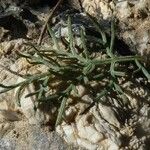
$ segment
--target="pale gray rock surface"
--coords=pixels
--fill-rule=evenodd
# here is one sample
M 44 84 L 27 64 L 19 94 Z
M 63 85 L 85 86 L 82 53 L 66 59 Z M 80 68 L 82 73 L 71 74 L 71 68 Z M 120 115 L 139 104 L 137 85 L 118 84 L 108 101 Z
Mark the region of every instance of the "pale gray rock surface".
M 129 45 L 131 51 L 132 51 L 137 54 L 137 53 L 146 56 L 150 56 L 150 31 L 150 1 L 148 0 L 135 0 L 131 1 L 125 0 L 97 0 L 80 0 L 80 5 L 77 4 L 79 4 L 79 0 L 70 0 L 69 3 L 74 7 L 80 10 L 84 10 L 86 11 L 98 19 L 102 18 L 108 20 L 113 16 L 117 17 L 118 23 L 118 28 L 117 26 L 118 33 L 116 34 L 119 37 Z
M 129 95 L 128 96 L 131 104 L 131 108 L 125 112 L 118 109 L 113 109 L 102 104 L 100 108 L 95 108 L 90 110 L 90 114 L 85 115 L 75 118 L 75 122 L 71 124 L 66 124 L 65 122 L 60 126 L 58 128 L 60 135 L 69 143 L 82 146 L 88 149 L 100 150 L 107 147 L 110 150 L 115 149 L 115 150 L 119 149 L 148 150 L 150 146 L 150 105 L 149 107 L 150 100 L 149 89 L 144 89 L 141 85 L 137 86 L 133 84 L 128 90 Z M 10 117 L 5 117 L 6 114 L 0 117 L 0 150 L 65 150 L 70 148 L 75 149 L 79 149 L 72 146 L 68 146 L 55 132 L 51 133 L 47 127 L 40 127 L 44 120 L 44 124 L 48 123 L 44 116 L 40 117 L 41 111 L 37 118 L 33 115 L 32 111 L 27 110 L 29 115 L 25 116 L 25 113 L 21 114 L 17 112 L 17 109 L 21 110 L 27 108 L 18 108 L 15 103 L 14 93 L 13 91 L 7 94 L 0 95 L 0 109 L 8 113 Z M 147 55 L 149 52 L 149 5 L 149 0 L 139 1 L 139 0 L 130 2 L 128 1 L 118 1 L 114 5 L 112 1 L 100 0 L 91 1 L 89 0 L 84 0 L 82 5 L 86 8 L 93 14 L 97 11 L 101 18 L 107 19 L 112 16 L 114 7 L 116 4 L 116 15 L 120 21 L 121 30 L 120 35 L 133 49 L 143 55 Z M 22 73 L 27 70 L 29 66 L 21 59 L 16 61 L 15 51 L 22 51 L 24 50 L 22 46 L 24 39 L 19 39 L 8 41 L 12 38 L 6 40 L 2 39 L 12 30 L 1 29 L 3 33 L 0 38 L 6 42 L 0 42 L 0 53 L 2 57 L 0 62 L 15 71 Z M 7 84 L 11 84 L 16 83 L 18 77 L 8 72 L 1 68 L 0 73 L 0 82 Z M 28 38 L 32 38 L 36 41 L 36 36 L 40 29 L 35 30 L 36 26 L 32 21 L 24 21 L 29 25 L 30 29 L 29 31 L 24 33 Z M 68 110 L 68 120 L 76 115 L 80 111 L 85 109 L 85 105 L 80 104 L 70 107 Z M 87 94 L 83 87 L 78 87 L 80 96 L 84 100 L 91 102 L 92 98 Z M 35 126 L 29 125 L 30 112 L 32 114 L 33 120 L 38 118 Z M 119 117 L 121 117 L 125 120 L 121 122 Z M 21 120 L 14 119 L 17 118 L 21 118 Z M 97 110 L 101 108 L 101 112 Z M 48 15 L 43 13 L 43 16 Z M 36 70 L 32 69 L 33 73 Z M 95 9 L 97 5 L 99 8 Z M 13 116 L 14 113 L 17 116 Z
M 74 149 L 78 149 L 72 146 L 68 145 L 67 145 L 61 137 L 56 134 L 58 133 L 46 131 L 39 126 L 29 126 L 25 128 L 24 129 L 22 132 L 24 135 L 18 135 L 20 134 L 19 132 L 15 130 L 11 133 L 6 134 L 3 138 L 0 139 L 0 150 L 65 150 L 70 148 Z

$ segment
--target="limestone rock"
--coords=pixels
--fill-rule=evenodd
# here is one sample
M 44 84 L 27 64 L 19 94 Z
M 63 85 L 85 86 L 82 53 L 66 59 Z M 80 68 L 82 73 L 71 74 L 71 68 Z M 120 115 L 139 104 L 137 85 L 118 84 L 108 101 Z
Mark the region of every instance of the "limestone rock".
M 44 124 L 50 120 L 51 116 L 51 114 L 47 114 L 43 112 L 39 109 L 37 107 L 37 110 L 33 109 L 35 108 L 36 101 L 34 96 L 28 97 L 25 96 L 30 93 L 35 91 L 33 84 L 31 84 L 25 88 L 21 96 L 20 97 L 20 109 L 21 111 L 25 116 L 28 120 L 30 124 Z M 19 83 L 25 80 L 21 79 L 23 78 L 18 78 L 17 84 L 18 83 Z M 16 94 L 16 93 L 18 89 L 16 89 L 15 96 Z
M 9 110 L 2 110 L 1 108 L 0 113 L 0 119 L 3 118 L 4 120 L 11 121 L 19 121 L 20 119 L 20 118 L 17 112 Z
M 123 1 L 103 0 L 81 0 L 80 6 L 74 4 L 79 4 L 79 0 L 70 0 L 70 4 L 71 4 L 76 8 L 81 10 L 81 8 L 86 11 L 90 14 L 95 17 L 99 20 L 101 18 L 108 20 L 112 17 L 115 16 L 119 22 L 118 25 L 118 38 L 123 40 L 126 44 L 130 46 L 130 50 L 134 52 L 145 56 L 150 54 L 149 50 L 150 34 L 149 32 L 150 28 L 149 21 L 150 23 L 150 1 L 148 0 L 126 1 L 128 0 Z
M 100 103 L 99 104 L 99 110 L 103 118 L 109 122 L 111 124 L 119 128 L 120 128 L 120 124 L 117 118 L 116 117 L 115 113 L 111 107 L 103 105 Z

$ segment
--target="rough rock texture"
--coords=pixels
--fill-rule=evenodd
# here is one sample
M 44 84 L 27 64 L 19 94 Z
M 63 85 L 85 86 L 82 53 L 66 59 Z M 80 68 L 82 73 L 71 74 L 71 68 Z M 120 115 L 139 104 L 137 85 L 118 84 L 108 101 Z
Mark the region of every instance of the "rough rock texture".
M 20 146 L 22 150 L 30 150 L 28 149 L 35 150 L 37 149 L 42 150 L 52 150 L 54 149 L 59 150 L 74 149 L 78 149 L 78 148 L 68 144 L 55 132 L 51 132 L 51 124 L 55 123 L 50 121 L 53 114 L 51 113 L 52 109 L 47 109 L 50 111 L 44 112 L 38 109 L 35 113 L 33 102 L 31 98 L 25 99 L 23 94 L 21 99 L 20 106 L 16 100 L 16 89 L 11 91 L 0 95 L 0 150 L 20 150 Z M 23 79 L 8 71 L 7 68 L 12 70 L 19 74 L 23 74 L 29 71 L 33 73 L 39 72 L 41 71 L 45 71 L 46 68 L 41 68 L 43 67 L 37 66 L 32 68 L 30 64 L 24 59 L 17 59 L 15 52 L 18 51 L 24 51 L 25 45 L 22 44 L 23 40 L 24 39 L 14 40 L 7 42 L 1 42 L 1 48 L 0 69 L 0 83 L 7 85 L 11 85 L 19 82 Z M 28 88 L 24 94 L 29 93 Z
M 141 0 L 131 1 L 125 0 L 121 1 L 117 0 L 115 1 L 111 0 L 70 0 L 70 4 L 71 4 L 76 8 L 81 10 L 81 7 L 78 5 L 74 5 L 76 4 L 80 1 L 82 8 L 93 16 L 94 16 L 98 19 L 102 18 L 107 20 L 114 16 L 118 19 L 118 26 L 119 30 L 118 31 L 119 37 L 123 39 L 129 46 L 130 44 L 130 49 L 136 53 L 140 53 L 140 54 L 145 56 L 150 54 L 150 26 L 150 1 L 148 0 Z
M 8 133 L 8 129 L 0 140 L 0 149 L 3 150 L 21 150 L 19 149 L 26 150 L 48 150 L 64 150 L 73 148 L 72 149 L 74 148 L 70 146 L 65 143 L 64 142 L 55 132 L 51 132 L 51 134 L 47 127 L 47 130 L 41 128 L 43 127 L 37 126 L 31 126 L 25 121 L 27 120 L 22 120 L 24 121 L 16 122 L 14 123 L 13 127 L 10 127 L 12 123 L 6 123 L 9 124 L 9 131 Z M 1 131 L 2 132 L 3 128 Z
M 111 97 L 106 99 L 107 101 L 112 100 L 115 107 L 104 105 L 100 103 L 92 108 L 86 114 L 80 115 L 76 115 L 81 113 L 86 107 L 86 104 L 81 103 L 77 104 L 73 107 L 68 108 L 66 111 L 66 116 L 67 122 L 70 122 L 70 118 L 76 121 L 70 124 L 70 125 L 64 122 L 63 121 L 62 125 L 58 126 L 56 131 L 69 143 L 77 144 L 90 150 L 108 149 L 110 150 L 115 149 L 113 150 L 126 149 L 140 149 L 144 150 L 148 148 L 147 144 L 150 140 L 150 133 L 148 132 L 149 128 L 150 119 L 148 114 L 149 108 L 150 95 L 146 92 L 149 92 L 138 85 L 138 92 L 136 87 L 132 85 L 134 87 L 128 87 L 128 92 L 126 93 L 129 99 L 132 109 L 128 109 L 126 110 L 122 108 L 120 110 L 116 100 Z M 92 99 L 87 95 L 82 94 L 82 99 L 88 102 Z M 140 99 L 144 99 L 148 101 L 144 103 L 140 102 Z M 76 116 L 74 119 L 68 116 Z M 137 113 L 135 112 L 139 112 L 139 116 Z M 141 105 L 140 107 L 139 102 Z M 125 83 L 128 84 L 130 83 Z
M 77 149 L 65 143 L 63 139 L 55 133 L 50 133 L 50 126 L 46 127 L 44 125 L 42 130 L 42 125 L 47 123 L 49 121 L 49 117 L 45 118 L 47 115 L 40 111 L 38 111 L 35 115 L 33 105 L 29 105 L 32 103 L 28 103 L 23 100 L 20 108 L 16 101 L 15 91 L 14 90 L 4 94 L 0 94 L 0 149 L 3 150 L 21 150 L 19 149 L 26 150 L 33 149 L 46 150 L 52 149 L 60 150 L 73 149 Z M 27 41 L 37 41 L 39 32 L 39 27 L 41 27 L 41 20 L 43 21 L 48 14 L 46 13 L 41 13 L 37 11 L 30 12 L 33 10 L 17 6 L 15 0 L 13 4 L 12 1 L 0 1 L 0 32 L 1 30 L 0 37 L 0 82 L 7 85 L 16 84 L 19 80 L 18 76 L 13 74 L 8 71 L 10 69 L 15 72 L 22 74 L 26 73 L 30 66 L 24 59 L 19 59 L 15 52 L 19 51 L 20 52 L 25 50 L 23 43 Z M 48 12 L 49 8 L 46 7 L 44 12 Z M 34 72 L 39 69 L 30 69 Z M 32 109 L 27 109 L 27 105 Z M 43 68 L 39 68 L 40 70 Z
M 130 106 L 128 109 L 121 107 L 119 102 L 114 97 L 104 97 L 103 100 L 110 102 L 112 106 L 100 103 L 91 108 L 88 113 L 82 114 L 82 113 L 88 105 L 83 103 L 74 103 L 74 105 L 68 104 L 69 107 L 66 110 L 66 119 L 56 130 L 63 138 L 67 143 L 82 147 L 91 150 L 101 150 L 105 149 L 112 150 L 122 150 L 126 149 L 139 150 L 148 150 L 150 146 L 150 97 L 149 88 L 145 87 L 146 81 L 141 78 L 137 78 L 135 83 L 131 81 L 123 83 L 122 87 L 129 100 Z M 52 133 L 49 131 L 56 118 L 52 118 L 55 114 L 50 111 L 44 113 L 41 109 L 35 112 L 32 99 L 25 99 L 23 94 L 21 98 L 21 106 L 19 107 L 16 102 L 16 91 L 12 91 L 5 94 L 0 95 L 0 150 L 20 150 L 20 146 L 22 150 L 38 149 L 43 150 L 56 149 L 60 150 L 73 149 L 79 149 L 72 146 L 68 146 L 56 133 Z M 132 50 L 143 55 L 149 54 L 150 44 L 150 20 L 149 16 L 150 8 L 150 4 L 149 0 L 125 1 L 97 0 L 81 0 L 81 5 L 76 5 L 76 8 L 81 10 L 81 6 L 92 15 L 99 19 L 110 19 L 112 15 L 115 15 L 119 21 L 119 33 L 119 37 L 129 44 L 131 49 Z M 39 66 L 34 68 L 29 65 L 24 59 L 18 59 L 14 52 L 21 51 L 25 51 L 23 42 L 29 40 L 35 42 L 38 38 L 39 28 L 41 21 L 43 21 L 48 14 L 44 12 L 33 13 L 24 9 L 18 9 L 18 6 L 14 5 L 5 9 L 10 13 L 5 13 L 5 15 L 0 15 L 0 23 L 2 27 L 0 27 L 0 42 L 0 64 L 18 73 L 23 74 L 29 71 L 33 73 L 37 72 L 41 72 L 46 69 Z M 0 83 L 11 85 L 23 79 L 11 73 L 6 68 L 0 67 Z M 79 96 L 77 98 L 87 102 L 92 102 L 93 100 L 87 89 L 80 85 L 77 87 Z M 4 22 L 4 18 L 9 20 L 11 18 L 13 23 L 18 24 L 15 31 L 12 23 L 7 29 L 6 27 L 8 21 Z M 26 18 L 16 18 L 18 17 L 14 10 L 14 9 L 19 11 L 22 16 L 26 16 L 28 11 L 29 16 Z M 70 0 L 69 2 L 75 6 L 78 0 Z M 92 87 L 97 89 L 96 85 Z

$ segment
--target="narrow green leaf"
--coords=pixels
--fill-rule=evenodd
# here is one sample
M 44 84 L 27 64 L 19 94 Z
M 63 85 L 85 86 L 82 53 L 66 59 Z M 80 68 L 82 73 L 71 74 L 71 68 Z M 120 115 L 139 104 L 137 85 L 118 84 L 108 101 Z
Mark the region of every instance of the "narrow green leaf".
M 51 76 L 46 76 L 45 80 L 44 78 L 43 86 L 46 87 L 48 84 L 50 77 Z
M 119 57 L 108 58 L 100 60 L 92 60 L 92 64 L 93 63 L 96 65 L 109 64 L 113 63 L 112 62 L 112 61 L 119 62 L 124 62 L 128 61 L 126 62 L 131 61 L 135 61 L 136 59 L 140 60 L 143 59 L 139 56 L 117 56 Z
M 119 85 L 115 83 L 113 83 L 116 91 L 120 96 L 123 100 L 123 103 L 126 104 L 128 103 L 128 98 L 127 97 Z
M 69 36 L 68 34 L 69 38 L 69 44 L 71 51 L 72 54 L 75 55 L 76 55 L 76 54 L 74 46 L 74 42 L 72 29 L 71 22 L 71 18 L 72 17 L 68 16 L 68 30 Z
M 27 58 L 31 59 L 32 57 L 32 55 L 26 53 L 22 53 L 17 51 L 16 54 L 21 57 L 26 58 Z
M 17 87 L 21 84 L 19 83 L 20 84 L 16 84 L 8 86 L 7 86 L 3 84 L 0 84 L 0 87 L 8 89 L 12 89 Z
M 7 92 L 11 90 L 20 86 L 26 82 L 24 81 L 22 82 L 20 82 L 20 83 L 8 86 L 1 84 L 0 83 L 0 87 L 5 88 L 5 89 L 0 91 L 0 94 Z
M 86 75 L 90 73 L 95 69 L 95 65 L 93 63 L 89 63 L 88 65 L 83 68 L 83 74 Z
M 125 76 L 125 72 L 117 71 L 115 71 L 115 61 L 112 61 L 110 69 L 111 75 L 112 77 L 119 76 Z
M 107 40 L 105 32 L 102 30 L 99 24 L 95 19 L 95 18 L 90 15 L 90 14 L 86 12 L 87 15 L 97 30 L 101 35 L 102 37 L 102 39 L 105 45 L 107 42 Z
M 117 76 L 118 76 L 122 77 L 126 75 L 126 73 L 124 72 L 118 71 L 114 71 L 114 75 Z
M 144 66 L 136 59 L 135 61 L 136 65 L 140 68 L 138 69 L 141 69 L 143 73 L 147 78 L 149 81 L 150 79 L 150 74 Z
M 41 99 L 44 95 L 44 93 L 45 93 L 43 88 L 41 87 L 38 93 L 37 98 L 37 99 Z
M 67 99 L 67 97 L 63 97 L 60 108 L 59 109 L 58 115 L 56 120 L 55 127 L 56 127 L 61 123 L 65 110 Z
M 51 36 L 55 46 L 57 50 L 61 50 L 60 49 L 57 38 L 56 37 L 53 31 L 49 25 L 47 25 L 47 27 L 48 31 Z
M 55 100 L 59 98 L 59 95 L 57 94 L 52 94 L 54 95 L 50 95 L 46 97 L 41 97 L 39 100 L 38 98 L 38 102 L 45 102 Z
M 18 89 L 16 93 L 16 101 L 19 106 L 20 106 L 20 99 L 24 91 L 27 86 L 26 82 L 25 84 L 22 84 Z
M 111 23 L 111 40 L 109 49 L 110 57 L 114 56 L 113 55 L 113 51 L 115 39 L 115 31 L 114 20 L 112 20 Z
M 86 59 L 89 58 L 89 52 L 88 52 L 85 39 L 84 30 L 81 28 L 80 32 L 82 44 L 83 50 L 84 48 L 83 54 L 85 55 Z
M 65 96 L 68 96 L 69 94 L 72 90 L 74 85 L 72 84 L 71 84 L 67 87 L 68 88 L 61 93 Z
M 89 80 L 87 76 L 83 76 L 83 78 L 84 84 L 88 84 Z
M 98 79 L 99 80 L 104 78 L 104 74 L 98 74 L 91 77 L 94 79 Z
M 26 98 L 34 96 L 38 94 L 40 90 L 38 90 L 36 91 L 28 94 L 24 97 Z
M 75 85 L 72 86 L 72 91 L 74 91 L 75 95 L 78 96 L 79 96 L 78 91 Z
M 114 72 L 115 68 L 115 63 L 117 62 L 113 61 L 112 60 L 110 68 L 110 72 L 112 77 L 115 77 L 115 72 L 114 74 L 115 70 Z

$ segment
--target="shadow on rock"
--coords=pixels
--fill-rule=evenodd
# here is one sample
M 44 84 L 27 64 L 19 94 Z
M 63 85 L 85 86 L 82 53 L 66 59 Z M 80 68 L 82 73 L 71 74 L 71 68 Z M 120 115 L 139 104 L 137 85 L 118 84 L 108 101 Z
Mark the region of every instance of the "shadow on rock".
M 25 24 L 20 20 L 16 18 L 12 15 L 8 15 L 6 16 L 0 16 L 0 26 L 5 28 L 6 29 L 10 31 L 11 37 L 12 39 L 21 38 L 26 38 L 26 33 L 27 35 L 28 30 Z

